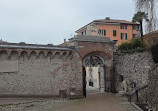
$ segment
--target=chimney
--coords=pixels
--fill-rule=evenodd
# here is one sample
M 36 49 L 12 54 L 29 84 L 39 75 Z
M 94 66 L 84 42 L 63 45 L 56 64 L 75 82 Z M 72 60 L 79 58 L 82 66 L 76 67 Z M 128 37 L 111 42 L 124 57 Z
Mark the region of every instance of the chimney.
M 66 43 L 66 39 L 64 39 L 64 43 Z
M 107 17 L 104 19 L 109 20 L 110 20 L 110 17 Z

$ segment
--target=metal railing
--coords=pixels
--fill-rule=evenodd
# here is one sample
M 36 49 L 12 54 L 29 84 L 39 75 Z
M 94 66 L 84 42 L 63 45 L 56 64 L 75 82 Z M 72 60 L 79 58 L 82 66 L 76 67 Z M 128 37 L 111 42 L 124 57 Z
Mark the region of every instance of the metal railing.
M 143 89 L 147 88 L 148 85 L 145 85 L 145 86 L 138 88 L 134 89 L 129 95 L 128 93 L 128 101 L 131 102 L 132 101 L 132 97 L 135 93 L 136 95 L 136 102 L 139 102 L 139 96 L 138 95 L 139 91 L 143 90 Z

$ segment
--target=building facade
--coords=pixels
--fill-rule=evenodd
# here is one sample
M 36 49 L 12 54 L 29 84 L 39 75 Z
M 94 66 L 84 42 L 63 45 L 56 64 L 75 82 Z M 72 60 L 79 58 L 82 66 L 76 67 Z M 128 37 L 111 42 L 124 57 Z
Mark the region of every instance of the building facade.
M 123 20 L 118 20 L 110 19 L 108 16 L 107 18 L 99 20 L 95 20 L 87 25 L 85 25 L 85 26 L 81 28 L 76 31 L 77 35 L 93 35 L 105 37 L 110 37 L 110 39 L 116 42 L 117 42 L 117 46 L 124 42 L 125 42 L 132 39 L 133 38 L 137 37 L 139 34 L 140 25 L 136 23 L 133 23 L 129 21 Z

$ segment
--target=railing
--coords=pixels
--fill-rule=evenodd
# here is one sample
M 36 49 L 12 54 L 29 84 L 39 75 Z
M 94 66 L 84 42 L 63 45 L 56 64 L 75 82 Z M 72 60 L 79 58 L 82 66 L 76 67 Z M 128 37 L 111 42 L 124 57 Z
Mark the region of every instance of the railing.
M 139 102 L 139 98 L 138 93 L 139 91 L 144 89 L 147 88 L 148 85 L 145 85 L 145 86 L 138 88 L 137 88 L 134 90 L 129 94 L 128 95 L 128 101 L 131 102 L 132 101 L 132 97 L 135 93 L 136 95 L 136 102 Z

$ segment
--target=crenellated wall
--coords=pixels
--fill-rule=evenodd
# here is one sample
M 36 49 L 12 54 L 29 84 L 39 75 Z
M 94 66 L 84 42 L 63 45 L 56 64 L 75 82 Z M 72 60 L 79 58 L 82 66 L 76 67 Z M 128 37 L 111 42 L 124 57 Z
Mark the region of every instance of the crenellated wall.
M 54 47 L 53 49 L 48 49 L 47 47 L 39 48 L 39 46 L 34 46 L 29 48 L 25 48 L 25 46 L 18 46 L 18 48 L 14 47 L 10 47 L 14 45 L 9 45 L 9 47 L 8 46 L 2 47 L 0 49 L 0 95 L 3 96 L 55 96 L 59 96 L 59 90 L 66 90 L 68 97 L 70 94 L 71 87 L 75 88 L 76 97 L 77 96 L 82 96 L 82 63 L 78 54 L 71 48 Z

